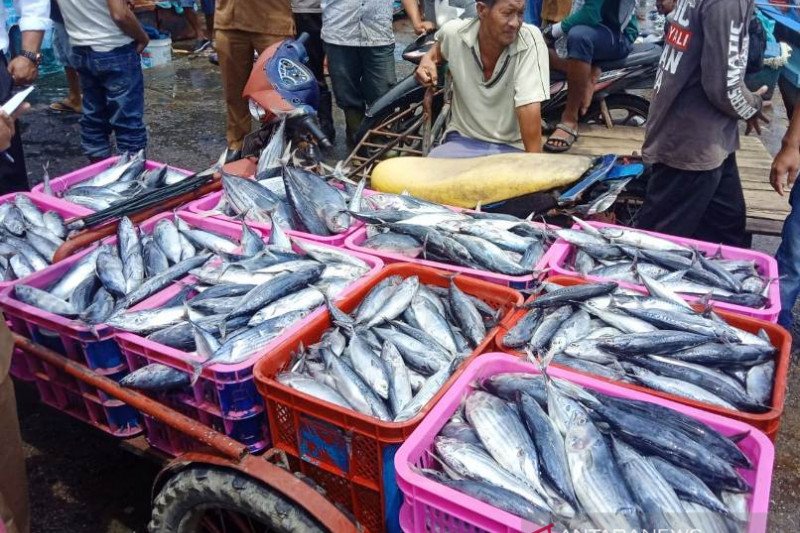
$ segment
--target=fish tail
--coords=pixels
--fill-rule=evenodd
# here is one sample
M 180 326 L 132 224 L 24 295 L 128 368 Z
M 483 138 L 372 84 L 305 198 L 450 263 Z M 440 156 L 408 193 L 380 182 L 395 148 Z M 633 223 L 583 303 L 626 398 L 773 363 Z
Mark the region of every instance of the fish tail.
M 192 370 L 190 380 L 190 384 L 195 385 L 202 373 L 204 367 L 202 363 L 190 363 Z

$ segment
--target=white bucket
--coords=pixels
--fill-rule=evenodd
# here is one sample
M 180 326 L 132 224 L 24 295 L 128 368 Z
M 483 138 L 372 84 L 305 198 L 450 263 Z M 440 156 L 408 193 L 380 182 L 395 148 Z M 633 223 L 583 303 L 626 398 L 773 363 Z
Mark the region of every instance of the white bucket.
M 171 52 L 172 48 L 172 43 L 171 38 L 164 38 L 166 39 L 151 40 L 141 55 L 142 67 L 146 69 L 163 65 L 169 63 L 172 58 Z

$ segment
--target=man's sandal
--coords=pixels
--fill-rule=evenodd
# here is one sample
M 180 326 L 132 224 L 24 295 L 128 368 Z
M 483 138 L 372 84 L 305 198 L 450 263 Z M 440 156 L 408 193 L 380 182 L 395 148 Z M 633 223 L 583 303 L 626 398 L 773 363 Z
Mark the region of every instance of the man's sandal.
M 546 142 L 543 150 L 554 153 L 562 153 L 568 151 L 579 137 L 577 130 L 571 128 L 563 123 L 559 123 L 556 127 L 554 133 L 560 130 L 569 135 L 571 137 L 566 139 L 562 138 L 555 138 L 551 135 Z

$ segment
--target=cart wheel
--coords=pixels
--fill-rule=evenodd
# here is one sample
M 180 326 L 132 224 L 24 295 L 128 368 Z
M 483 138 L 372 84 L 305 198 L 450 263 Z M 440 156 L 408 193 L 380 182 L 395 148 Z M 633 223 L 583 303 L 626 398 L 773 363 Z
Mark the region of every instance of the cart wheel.
M 271 489 L 240 473 L 212 467 L 196 466 L 179 472 L 167 481 L 155 499 L 149 529 L 150 533 L 183 533 L 206 532 L 210 533 L 253 532 L 320 532 L 325 531 L 304 510 Z

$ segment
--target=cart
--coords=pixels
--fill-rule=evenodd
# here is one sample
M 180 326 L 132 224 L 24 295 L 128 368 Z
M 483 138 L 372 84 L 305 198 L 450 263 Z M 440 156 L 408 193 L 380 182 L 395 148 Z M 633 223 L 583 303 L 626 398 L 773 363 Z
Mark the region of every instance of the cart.
M 279 450 L 269 450 L 259 456 L 249 453 L 246 446 L 138 392 L 121 387 L 118 383 L 21 336 L 14 334 L 15 348 L 56 367 L 60 370 L 155 419 L 203 445 L 205 451 L 187 453 L 166 461 L 153 486 L 153 509 L 149 530 L 157 533 L 299 531 L 357 532 L 357 528 L 351 520 L 312 485 L 290 472 L 287 459 Z

